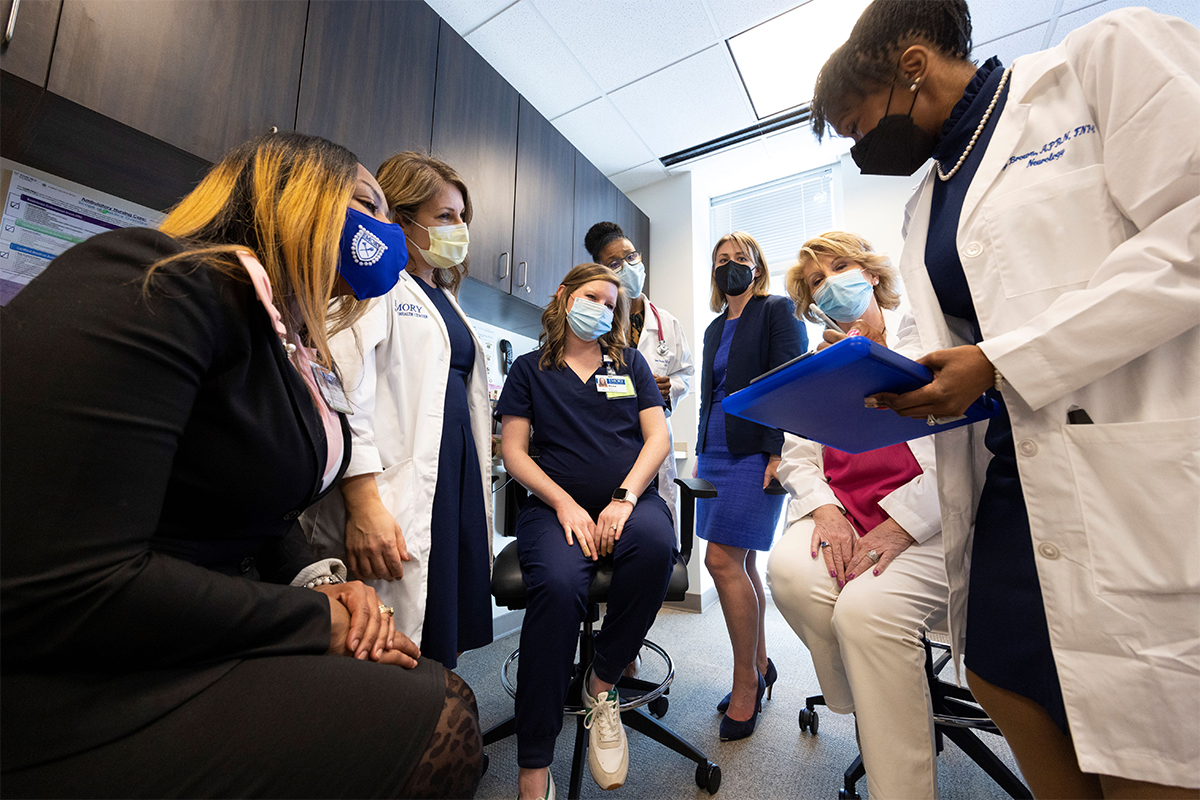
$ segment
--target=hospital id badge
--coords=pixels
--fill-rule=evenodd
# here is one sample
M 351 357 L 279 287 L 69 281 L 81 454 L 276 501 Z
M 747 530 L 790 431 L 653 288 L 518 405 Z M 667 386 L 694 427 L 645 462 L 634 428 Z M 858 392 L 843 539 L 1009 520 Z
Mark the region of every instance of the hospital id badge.
M 598 391 L 606 394 L 608 399 L 617 399 L 636 396 L 636 394 L 630 377 L 623 375 L 600 375 L 596 377 Z
M 310 366 L 317 385 L 328 407 L 334 411 L 349 415 L 353 413 L 338 376 L 333 372 L 316 363 L 310 362 Z

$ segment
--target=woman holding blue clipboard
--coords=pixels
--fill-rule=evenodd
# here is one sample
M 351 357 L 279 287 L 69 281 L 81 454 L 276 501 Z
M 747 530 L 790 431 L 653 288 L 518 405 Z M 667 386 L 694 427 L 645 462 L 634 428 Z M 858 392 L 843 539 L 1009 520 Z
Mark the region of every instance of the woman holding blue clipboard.
M 994 58 L 977 68 L 970 60 L 970 13 L 962 0 L 899 3 L 876 0 L 820 71 L 813 101 L 813 131 L 820 137 L 827 125 L 856 142 L 850 153 L 864 174 L 911 175 L 931 157 L 935 161 L 906 210 L 907 236 L 900 267 L 934 381 L 917 391 L 867 398 L 911 418 L 959 414 L 985 390 L 1006 406 L 990 423 L 939 433 L 936 442 L 954 650 L 964 655 L 972 691 L 1004 733 L 1034 794 L 1043 797 L 1200 797 L 1200 696 L 1196 642 L 1200 640 L 1200 539 L 1196 501 L 1200 493 L 1200 313 L 1200 137 L 1200 32 L 1185 22 L 1141 9 L 1118 9 L 1072 32 L 1054 49 L 1019 58 L 1007 69 Z

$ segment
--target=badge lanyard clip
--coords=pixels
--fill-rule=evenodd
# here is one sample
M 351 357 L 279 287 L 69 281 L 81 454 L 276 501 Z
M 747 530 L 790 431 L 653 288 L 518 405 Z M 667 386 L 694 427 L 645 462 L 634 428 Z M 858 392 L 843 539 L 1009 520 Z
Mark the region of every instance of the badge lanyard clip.
M 616 375 L 615 371 L 613 367 L 613 360 L 610 355 L 605 354 L 602 358 L 604 364 L 606 368 L 607 375 Z

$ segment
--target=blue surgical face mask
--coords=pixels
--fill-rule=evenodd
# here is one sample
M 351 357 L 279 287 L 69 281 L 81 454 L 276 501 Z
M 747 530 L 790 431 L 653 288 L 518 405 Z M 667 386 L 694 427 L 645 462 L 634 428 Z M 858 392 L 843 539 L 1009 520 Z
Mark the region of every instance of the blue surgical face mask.
M 626 292 L 627 296 L 631 299 L 641 296 L 645 278 L 645 266 L 639 261 L 633 264 L 624 264 L 618 275 L 622 285 Z
M 873 296 L 874 287 L 864 276 L 862 270 L 858 269 L 827 277 L 816 291 L 813 298 L 819 308 L 837 322 L 852 322 L 861 317 L 868 307 Z
M 613 311 L 605 306 L 582 297 L 575 297 L 572 306 L 567 313 L 567 320 L 574 333 L 581 339 L 585 341 L 594 341 L 611 330 L 613 319 Z
M 339 271 L 350 286 L 356 298 L 362 300 L 384 295 L 395 285 L 409 258 L 404 235 L 398 224 L 382 222 L 371 216 L 352 208 L 347 208 L 346 223 L 341 237 Z

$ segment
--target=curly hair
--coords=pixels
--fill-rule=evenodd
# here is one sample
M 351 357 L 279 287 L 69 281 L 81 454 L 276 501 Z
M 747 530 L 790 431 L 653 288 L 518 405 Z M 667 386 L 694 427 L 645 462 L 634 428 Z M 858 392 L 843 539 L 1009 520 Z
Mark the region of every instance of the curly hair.
M 473 207 L 468 187 L 455 170 L 443 161 L 432 156 L 413 151 L 407 151 L 389 157 L 378 169 L 376 176 L 396 222 L 406 225 L 414 221 L 419 208 L 426 202 L 438 195 L 448 184 L 456 187 L 462 195 L 464 206 L 461 220 L 469 225 L 473 217 Z M 469 274 L 470 256 L 459 266 L 449 269 L 434 269 L 433 280 L 440 287 L 448 289 L 456 296 L 463 279 Z
M 618 223 L 605 221 L 596 223 L 589 228 L 584 240 L 584 247 L 594 260 L 599 264 L 599 255 L 609 244 L 616 240 L 628 238 Z
M 567 325 L 567 306 L 569 297 L 584 284 L 598 280 L 610 283 L 617 287 L 617 298 L 611 330 L 597 339 L 601 348 L 613 361 L 618 368 L 624 365 L 623 351 L 627 344 L 625 332 L 628 328 L 628 313 L 629 301 L 616 274 L 608 267 L 595 263 L 584 263 L 576 266 L 565 276 L 556 295 L 551 299 L 542 316 L 543 330 L 539 337 L 540 350 L 539 369 L 544 370 L 550 368 L 561 369 L 565 367 L 565 349 Z
M 972 48 L 972 27 L 969 9 L 965 0 L 876 0 L 862 12 L 848 40 L 834 51 L 821 69 L 816 80 L 811 109 L 812 130 L 819 141 L 823 137 L 829 118 L 850 99 L 862 97 L 890 86 L 895 78 L 899 57 L 910 45 L 919 44 L 928 46 L 949 58 L 966 61 Z
M 822 325 L 821 320 L 808 309 L 813 302 L 813 295 L 804 274 L 806 265 L 818 262 L 820 255 L 847 259 L 862 267 L 863 272 L 878 279 L 874 292 L 875 299 L 882 309 L 893 309 L 898 306 L 900 297 L 900 280 L 898 272 L 885 254 L 877 253 L 867 240 L 853 233 L 834 231 L 824 233 L 805 242 L 799 251 L 798 263 L 789 269 L 785 277 L 786 290 L 795 304 L 795 313 L 798 318 Z

